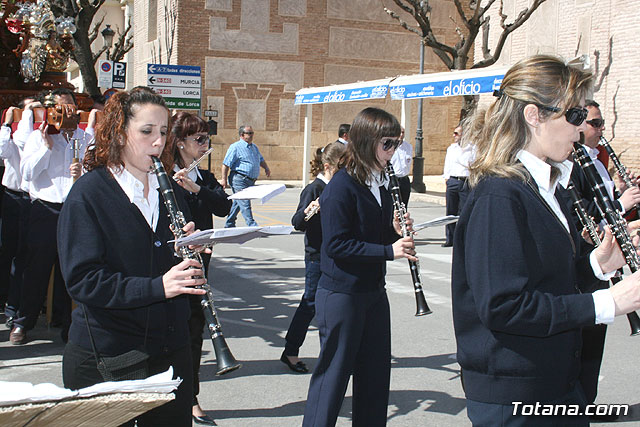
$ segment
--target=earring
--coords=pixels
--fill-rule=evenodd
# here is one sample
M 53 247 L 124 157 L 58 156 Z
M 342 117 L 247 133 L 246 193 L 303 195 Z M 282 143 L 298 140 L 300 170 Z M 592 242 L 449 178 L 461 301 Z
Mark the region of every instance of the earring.
M 184 149 L 184 146 L 182 145 L 179 146 L 180 149 Z

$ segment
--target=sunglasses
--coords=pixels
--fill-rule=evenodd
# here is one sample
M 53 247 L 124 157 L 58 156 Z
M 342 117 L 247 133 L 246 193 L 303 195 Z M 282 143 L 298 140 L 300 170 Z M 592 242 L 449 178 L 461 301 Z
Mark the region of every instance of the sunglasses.
M 244 132 L 245 135 L 252 135 L 255 133 L 253 132 Z
M 596 119 L 587 120 L 586 123 L 593 127 L 598 129 L 603 127 L 605 123 L 605 120 L 600 118 L 596 118 Z
M 575 126 L 579 126 L 585 121 L 588 114 L 587 109 L 580 107 L 573 107 L 566 110 L 564 114 L 567 122 Z M 541 106 L 537 106 L 543 109 L 549 111 L 557 113 L 563 111 L 557 107 Z
M 398 138 L 388 137 L 386 137 L 381 139 L 381 141 L 383 145 L 383 147 L 382 147 L 384 151 L 388 151 L 392 148 L 395 149 L 400 145 L 402 141 Z
M 199 135 L 201 136 L 194 137 L 194 141 L 200 146 L 203 146 L 207 144 L 209 140 L 208 136 L 203 135 Z

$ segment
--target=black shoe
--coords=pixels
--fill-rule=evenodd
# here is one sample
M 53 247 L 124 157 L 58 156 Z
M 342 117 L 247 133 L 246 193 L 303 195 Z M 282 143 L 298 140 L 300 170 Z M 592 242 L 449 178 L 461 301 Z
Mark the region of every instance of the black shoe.
M 454 246 L 451 244 L 453 243 L 447 242 L 444 243 L 440 246 L 445 247 L 450 247 Z
M 283 363 L 287 365 L 291 370 L 297 373 L 308 373 L 309 371 L 306 365 L 301 361 L 299 361 L 295 364 L 292 363 L 287 356 L 283 353 L 280 359 Z
M 193 420 L 196 424 L 205 425 L 217 426 L 217 425 L 213 419 L 207 415 L 199 416 L 192 415 Z
M 12 329 L 14 320 L 14 316 L 10 316 L 6 318 L 5 322 L 6 326 L 10 329 Z

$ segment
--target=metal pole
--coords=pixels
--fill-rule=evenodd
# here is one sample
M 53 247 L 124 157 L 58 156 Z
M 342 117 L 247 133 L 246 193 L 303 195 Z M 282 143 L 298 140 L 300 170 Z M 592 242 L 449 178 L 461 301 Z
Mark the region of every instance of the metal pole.
M 413 176 L 412 189 L 417 192 L 424 193 L 426 189 L 423 179 L 424 164 L 423 149 L 423 135 L 422 124 L 423 104 L 423 100 L 421 97 L 418 104 L 417 121 L 415 144 L 415 156 L 413 159 Z M 420 66 L 419 70 L 420 74 L 424 74 L 424 45 L 421 39 L 420 44 Z

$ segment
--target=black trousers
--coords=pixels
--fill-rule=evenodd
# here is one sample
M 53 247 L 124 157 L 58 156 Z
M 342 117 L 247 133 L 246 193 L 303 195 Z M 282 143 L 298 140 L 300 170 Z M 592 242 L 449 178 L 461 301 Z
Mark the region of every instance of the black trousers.
M 592 404 L 595 400 L 597 395 L 598 383 L 599 374 L 603 357 L 607 325 L 600 324 L 582 328 L 582 338 L 583 342 L 581 354 L 581 368 L 579 376 L 579 380 L 585 395 L 588 404 Z
M 26 235 L 31 202 L 27 193 L 16 192 L 6 189 L 3 197 L 2 210 L 2 228 L 0 233 L 2 242 L 2 249 L 0 257 L 0 300 L 7 301 L 6 316 L 15 317 L 20 303 L 20 292 L 26 254 Z
M 202 352 L 203 338 L 203 331 L 205 324 L 205 318 L 201 303 L 202 297 L 199 295 L 188 295 L 191 312 L 190 317 L 188 321 L 190 338 L 191 357 L 192 363 L 193 387 L 192 405 L 198 404 L 197 397 L 200 391 L 199 382 L 199 371 Z M 202 254 L 202 258 L 205 271 L 205 276 L 208 277 L 209 263 L 211 258 L 211 254 Z
M 468 195 L 468 187 L 465 180 L 459 179 L 451 176 L 446 182 L 446 192 L 445 196 L 446 200 L 446 215 L 458 215 L 462 209 Z M 452 244 L 456 224 L 455 222 L 445 226 L 446 240 L 446 244 Z
M 150 358 L 150 374 L 154 375 L 165 371 L 173 365 L 174 378 L 180 377 L 183 381 L 175 392 L 175 399 L 159 407 L 155 408 L 122 425 L 133 427 L 136 420 L 139 427 L 145 426 L 188 427 L 192 426 L 191 412 L 192 374 L 190 350 L 188 345 L 172 352 L 155 355 Z M 63 358 L 63 382 L 65 388 L 75 390 L 93 385 L 104 381 L 97 368 L 96 360 L 93 351 L 82 348 L 69 341 L 65 347 Z
M 411 191 L 411 185 L 410 180 L 408 176 L 403 176 L 405 177 L 399 177 L 398 179 L 401 197 L 403 203 L 404 203 L 405 207 L 408 207 L 408 203 Z
M 29 220 L 27 238 L 27 254 L 23 279 L 19 313 L 13 324 L 29 330 L 35 326 L 41 309 L 46 297 L 49 280 L 52 267 L 55 267 L 54 298 L 58 312 L 58 321 L 66 328 L 70 323 L 71 301 L 65 288 L 59 265 L 57 253 L 57 222 L 62 205 L 46 203 L 36 200 L 32 204 Z

